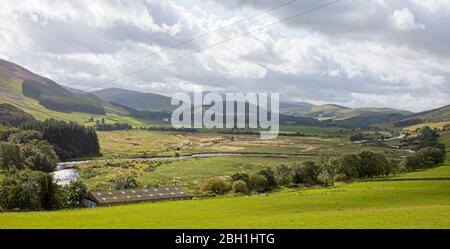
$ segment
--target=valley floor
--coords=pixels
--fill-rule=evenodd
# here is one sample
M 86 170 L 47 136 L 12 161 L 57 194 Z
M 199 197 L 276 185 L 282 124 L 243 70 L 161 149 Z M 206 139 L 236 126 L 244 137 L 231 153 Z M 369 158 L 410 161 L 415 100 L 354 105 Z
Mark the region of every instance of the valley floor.
M 164 202 L 109 207 L 90 209 L 69 210 L 46 212 L 34 212 L 0 213 L 0 228 L 450 228 L 450 181 L 431 181 L 375 182 L 359 182 L 326 189 L 286 189 L 266 195 L 223 197 L 201 200 Z M 448 176 L 450 165 L 430 170 L 441 176 Z M 425 171 L 415 174 L 420 176 L 420 173 L 430 176 L 429 172 Z

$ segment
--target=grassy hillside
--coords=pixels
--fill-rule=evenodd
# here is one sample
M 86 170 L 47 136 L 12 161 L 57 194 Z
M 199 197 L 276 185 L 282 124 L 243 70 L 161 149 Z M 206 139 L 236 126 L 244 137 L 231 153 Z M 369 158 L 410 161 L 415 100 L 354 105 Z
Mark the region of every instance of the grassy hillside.
M 51 109 L 45 106 L 40 102 L 39 97 L 25 96 L 23 92 L 23 87 L 24 79 L 29 79 L 28 84 L 36 83 L 38 89 L 33 89 L 45 95 L 64 96 L 68 94 L 71 96 L 69 100 L 75 98 L 77 101 L 86 102 L 86 98 L 96 101 L 101 101 L 94 96 L 86 95 L 79 93 L 74 93 L 60 86 L 53 82 L 49 82 L 44 78 L 32 73 L 25 69 L 14 64 L 4 61 L 0 61 L 0 103 L 7 103 L 19 108 L 30 114 L 37 119 L 40 120 L 51 118 L 68 121 L 74 121 L 88 124 L 95 124 L 87 122 L 90 117 L 97 119 L 105 118 L 106 122 L 125 122 L 135 126 L 143 126 L 147 124 L 144 121 L 128 116 L 128 111 L 124 109 L 105 102 L 101 103 L 106 113 L 104 114 L 97 114 L 75 111 L 64 111 Z
M 170 112 L 175 108 L 171 104 L 171 98 L 164 96 L 156 94 L 139 92 L 116 88 L 110 88 L 92 92 L 93 94 L 106 101 L 116 103 L 122 105 L 140 110 L 144 110 L 158 112 Z
M 317 189 L 284 191 L 267 195 L 260 195 L 237 197 L 227 197 L 203 200 L 179 201 L 119 206 L 105 208 L 44 212 L 0 213 L 0 228 L 450 228 L 450 200 L 449 195 L 450 181 L 409 181 L 407 182 L 375 182 L 355 183 L 331 189 Z
M 415 132 L 418 129 L 428 126 L 433 129 L 435 129 L 442 130 L 445 126 L 450 125 L 450 119 L 449 121 L 435 122 L 429 122 L 413 125 L 403 128 L 403 130 L 411 132 Z
M 36 100 L 42 105 L 49 109 L 65 112 L 71 112 L 76 111 L 95 114 L 104 114 L 105 111 L 100 99 L 99 99 L 93 95 L 71 92 L 47 78 L 42 77 L 29 71 L 26 69 L 8 61 L 0 60 L 0 78 L 7 80 L 12 80 L 16 79 L 22 81 L 21 88 L 23 95 Z
M 448 105 L 439 108 L 419 113 L 415 114 L 409 115 L 403 119 L 398 121 L 394 123 L 394 126 L 400 127 L 404 127 L 411 126 L 423 123 L 432 123 L 439 122 L 450 121 L 450 105 Z
M 331 104 L 327 104 L 325 105 L 313 106 L 307 107 L 303 106 L 296 109 L 292 105 L 288 108 L 281 108 L 281 111 L 293 115 L 310 117 L 318 119 L 323 121 L 334 122 L 335 124 L 347 127 L 363 127 L 379 123 L 389 122 L 389 121 L 402 119 L 407 115 L 411 115 L 411 112 L 386 108 L 352 108 Z

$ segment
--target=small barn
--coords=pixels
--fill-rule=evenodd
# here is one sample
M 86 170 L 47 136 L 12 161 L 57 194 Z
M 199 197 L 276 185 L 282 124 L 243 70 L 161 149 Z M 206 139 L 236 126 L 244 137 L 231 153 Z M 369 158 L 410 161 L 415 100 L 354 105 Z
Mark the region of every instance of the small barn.
M 137 189 L 116 190 L 112 191 L 103 191 L 89 192 L 87 196 L 83 199 L 83 205 L 87 207 L 105 206 L 134 203 L 147 202 L 153 202 L 169 200 L 187 200 L 192 199 L 193 195 L 182 188 L 177 186 L 172 186 L 170 187 L 160 187 Z

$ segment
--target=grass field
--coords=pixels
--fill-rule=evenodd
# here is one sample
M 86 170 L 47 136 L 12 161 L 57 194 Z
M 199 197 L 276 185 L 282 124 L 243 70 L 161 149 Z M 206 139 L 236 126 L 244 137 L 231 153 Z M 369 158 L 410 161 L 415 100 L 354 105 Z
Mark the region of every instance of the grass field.
M 355 183 L 330 189 L 290 190 L 266 195 L 260 195 L 236 197 L 226 197 L 202 200 L 163 202 L 110 207 L 104 208 L 42 212 L 0 213 L 0 228 L 450 228 L 450 181 L 410 181 L 406 182 L 375 182 Z
M 345 138 L 298 137 L 292 137 L 280 136 L 276 139 L 270 140 L 260 140 L 259 136 L 251 135 L 236 135 L 193 133 L 181 133 L 135 130 L 119 131 L 98 132 L 101 149 L 104 158 L 123 158 L 144 157 L 160 155 L 189 155 L 197 153 L 212 152 L 259 153 L 291 154 L 332 155 L 334 156 L 349 153 L 357 152 L 361 150 L 370 150 L 380 152 L 385 152 L 387 156 L 402 156 L 408 154 L 404 151 L 388 147 L 372 146 L 364 144 L 357 144 L 351 143 Z
M 445 164 L 445 165 L 438 167 L 426 170 L 408 173 L 394 178 L 446 178 L 450 177 L 450 164 Z
M 160 154 L 165 154 L 163 152 L 176 151 L 178 147 L 183 146 L 183 140 L 171 133 L 137 130 L 131 130 L 129 131 L 117 131 L 97 132 L 99 139 L 100 146 L 103 157 L 110 158 L 126 158 L 141 156 L 152 156 Z
M 119 175 L 128 174 L 134 175 L 142 186 L 169 185 L 179 185 L 196 187 L 200 181 L 210 177 L 221 176 L 229 176 L 237 172 L 255 172 L 266 167 L 271 167 L 283 164 L 290 164 L 314 158 L 306 157 L 260 157 L 224 156 L 223 157 L 201 158 L 197 158 L 169 161 L 150 161 L 146 162 L 134 161 L 126 163 L 118 161 L 114 164 L 103 162 L 90 163 L 79 165 L 82 172 L 80 178 L 91 190 L 108 189 L 113 188 L 113 179 Z M 152 167 L 156 167 L 153 170 L 147 170 Z

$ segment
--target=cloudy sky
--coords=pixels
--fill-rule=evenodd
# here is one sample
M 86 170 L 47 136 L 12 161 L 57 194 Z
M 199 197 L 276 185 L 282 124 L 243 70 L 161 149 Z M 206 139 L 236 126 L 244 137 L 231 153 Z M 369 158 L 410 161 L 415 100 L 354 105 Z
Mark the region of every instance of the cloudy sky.
M 314 9 L 333 0 L 314 1 L 224 0 L 183 0 L 177 1 L 155 0 L 60 0 L 56 1 L 44 0 L 0 0 L 0 58 L 12 61 L 64 85 L 89 91 L 103 88 L 118 87 L 168 95 L 182 91 L 190 91 L 200 84 L 205 90 L 255 92 L 279 92 L 284 100 L 312 102 L 316 104 L 333 103 L 355 107 L 389 107 L 419 111 L 450 104 L 450 0 L 390 0 L 344 0 L 320 9 Z

